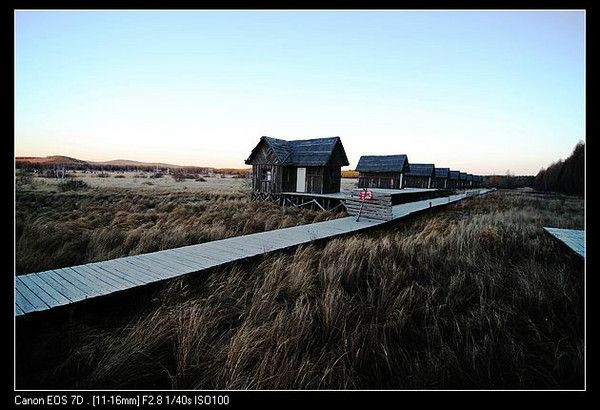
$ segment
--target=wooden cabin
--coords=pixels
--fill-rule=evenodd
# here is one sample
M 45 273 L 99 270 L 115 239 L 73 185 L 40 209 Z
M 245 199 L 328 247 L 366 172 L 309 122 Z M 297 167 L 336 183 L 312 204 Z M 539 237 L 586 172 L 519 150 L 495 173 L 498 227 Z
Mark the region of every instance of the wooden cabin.
M 476 187 L 481 187 L 483 179 L 483 177 L 479 175 L 474 175 L 473 178 L 473 186 Z
M 448 184 L 448 188 L 457 188 L 459 187 L 460 175 L 460 171 L 456 170 L 451 170 L 449 171 Z
M 473 175 L 468 173 L 466 176 L 466 181 L 467 187 L 472 187 L 473 185 Z
M 459 179 L 459 187 L 463 188 L 467 186 L 466 176 L 467 174 L 463 172 L 460 172 Z
M 406 155 L 402 154 L 398 155 L 361 156 L 355 170 L 359 172 L 359 177 L 358 188 L 404 189 L 404 175 L 409 169 L 408 159 Z
M 434 170 L 435 168 L 434 164 L 409 164 L 409 170 L 405 176 L 405 187 L 418 188 L 431 188 L 432 180 L 434 176 Z
M 434 172 L 434 177 L 432 181 L 431 188 L 444 189 L 448 188 L 448 181 L 450 169 L 448 168 L 441 168 L 435 167 Z
M 252 188 L 253 194 L 275 194 L 285 192 L 309 193 L 322 194 L 339 192 L 341 180 L 341 167 L 349 164 L 344 148 L 339 137 L 324 138 L 290 141 L 263 136 L 253 150 L 245 163 L 252 166 Z

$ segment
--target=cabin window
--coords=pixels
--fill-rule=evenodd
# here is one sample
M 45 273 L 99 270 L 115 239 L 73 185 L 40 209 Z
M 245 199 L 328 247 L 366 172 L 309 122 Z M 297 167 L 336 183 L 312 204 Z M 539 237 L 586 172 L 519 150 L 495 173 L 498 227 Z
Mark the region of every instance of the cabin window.
M 271 169 L 269 168 L 262 168 L 262 174 L 261 179 L 264 181 L 271 181 L 272 175 Z

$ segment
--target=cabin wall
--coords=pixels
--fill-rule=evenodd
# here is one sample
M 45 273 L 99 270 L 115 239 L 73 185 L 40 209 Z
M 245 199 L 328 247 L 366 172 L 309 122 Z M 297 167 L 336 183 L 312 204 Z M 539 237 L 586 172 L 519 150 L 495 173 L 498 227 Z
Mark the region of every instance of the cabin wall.
M 283 166 L 282 169 L 282 192 L 296 192 L 297 184 L 297 167 L 291 166 Z
M 447 187 L 450 188 L 457 188 L 459 186 L 459 182 L 458 180 L 448 179 L 448 183 Z
M 328 166 L 323 169 L 323 182 L 322 193 L 333 193 L 340 192 L 341 186 L 341 166 Z
M 323 193 L 324 175 L 324 167 L 306 167 L 306 193 Z
M 428 188 L 428 185 L 431 177 L 421 176 L 411 176 L 405 175 L 405 187 L 416 188 Z
M 450 182 L 447 178 L 435 177 L 437 178 L 433 178 L 431 184 L 431 188 L 443 189 L 449 187 L 449 185 L 446 185 Z
M 253 165 L 252 180 L 252 188 L 253 192 L 274 193 L 282 192 L 282 167 L 277 165 L 257 164 L 259 165 Z
M 402 174 L 398 172 L 393 173 L 391 172 L 360 172 L 359 177 L 358 188 L 369 188 L 392 189 L 402 189 L 401 184 L 402 179 Z

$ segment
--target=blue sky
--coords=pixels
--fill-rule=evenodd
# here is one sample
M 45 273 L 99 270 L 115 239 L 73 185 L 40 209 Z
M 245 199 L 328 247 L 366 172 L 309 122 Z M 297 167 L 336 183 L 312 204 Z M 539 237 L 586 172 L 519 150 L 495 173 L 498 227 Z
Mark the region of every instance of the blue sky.
M 243 167 L 244 160 L 262 135 L 289 139 L 340 135 L 353 168 L 362 154 L 407 154 L 411 162 L 429 162 L 474 173 L 535 173 L 555 160 L 566 157 L 579 140 L 585 140 L 585 112 L 584 15 L 583 11 L 539 12 L 376 11 L 17 11 L 15 54 L 15 155 L 67 155 L 90 160 L 128 159 L 194 165 Z

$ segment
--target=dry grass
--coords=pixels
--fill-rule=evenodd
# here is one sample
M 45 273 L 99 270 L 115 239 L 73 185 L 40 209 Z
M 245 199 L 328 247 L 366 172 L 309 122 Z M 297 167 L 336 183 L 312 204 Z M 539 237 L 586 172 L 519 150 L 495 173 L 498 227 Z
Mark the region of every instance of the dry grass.
M 294 252 L 265 257 L 253 263 L 225 268 L 208 276 L 177 279 L 142 303 L 110 317 L 82 311 L 68 323 L 50 327 L 37 338 L 20 336 L 17 385 L 39 387 L 112 388 L 286 389 L 409 388 L 583 388 L 583 263 L 542 232 L 541 226 L 583 227 L 583 205 L 580 199 L 500 192 L 458 203 L 434 213 L 420 215 L 384 228 L 299 248 Z
M 16 244 L 17 274 L 57 268 L 177 247 L 263 231 L 316 222 L 337 217 L 341 214 L 319 212 L 303 209 L 283 207 L 270 203 L 249 202 L 247 193 L 233 192 L 218 193 L 210 189 L 206 192 L 199 192 L 95 188 L 81 190 L 62 192 L 43 189 L 21 189 L 17 191 L 16 216 Z M 82 181 L 69 178 L 69 182 Z M 115 178 L 98 178 L 102 180 Z
M 170 175 L 166 175 L 160 178 L 151 178 L 152 173 L 136 172 L 129 172 L 119 173 L 113 172 L 95 173 L 69 172 L 68 176 L 83 181 L 91 187 L 101 189 L 121 189 L 139 192 L 154 193 L 158 192 L 163 193 L 185 192 L 225 194 L 248 192 L 251 182 L 247 179 L 224 177 L 203 177 L 204 181 L 192 179 L 177 180 Z M 37 191 L 57 192 L 60 181 L 55 178 L 47 178 L 33 177 L 33 182 Z M 152 181 L 152 186 L 146 185 L 147 181 Z M 19 175 L 27 175 L 20 171 Z

